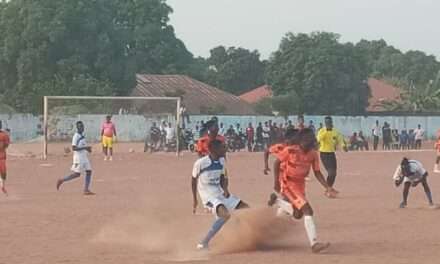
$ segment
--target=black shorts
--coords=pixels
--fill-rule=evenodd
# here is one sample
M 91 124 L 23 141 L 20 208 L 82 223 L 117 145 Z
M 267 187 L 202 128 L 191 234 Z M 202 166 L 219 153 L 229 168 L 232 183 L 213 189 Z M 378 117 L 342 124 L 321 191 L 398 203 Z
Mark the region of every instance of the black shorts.
M 327 171 L 333 169 L 333 170 L 337 170 L 337 165 L 336 154 L 333 152 L 320 152 L 320 157 L 322 162 L 324 166 Z

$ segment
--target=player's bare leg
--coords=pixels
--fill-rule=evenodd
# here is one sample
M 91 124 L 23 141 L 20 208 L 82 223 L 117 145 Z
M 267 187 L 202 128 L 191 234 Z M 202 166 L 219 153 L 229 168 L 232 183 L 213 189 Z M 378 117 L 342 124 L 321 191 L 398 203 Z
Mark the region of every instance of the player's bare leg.
M 111 162 L 113 159 L 113 149 L 114 148 L 110 147 L 107 149 L 109 150 L 109 154 L 108 158 Z
M 92 175 L 92 171 L 86 171 L 85 184 L 84 191 L 84 195 L 94 195 L 96 194 L 92 192 L 91 190 L 90 192 L 90 187 Z
M 2 192 L 7 196 L 8 196 L 8 192 L 7 192 L 5 184 L 6 182 L 6 173 L 2 173 L 0 179 L 0 187 Z
M 61 186 L 64 182 L 70 181 L 79 177 L 80 177 L 80 173 L 72 173 L 72 174 L 65 177 L 57 180 L 56 186 L 57 190 L 59 190 Z

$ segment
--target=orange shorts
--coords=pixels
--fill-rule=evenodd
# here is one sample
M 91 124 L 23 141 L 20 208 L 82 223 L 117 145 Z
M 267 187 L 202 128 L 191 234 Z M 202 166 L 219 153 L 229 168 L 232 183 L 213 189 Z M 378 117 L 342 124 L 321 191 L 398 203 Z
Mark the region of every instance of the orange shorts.
M 287 198 L 290 203 L 298 209 L 300 209 L 309 202 L 306 200 L 305 189 L 305 183 L 301 183 L 289 181 L 285 181 L 282 185 L 281 193 Z
M 0 173 L 1 175 L 5 175 L 6 173 L 6 160 L 0 160 Z

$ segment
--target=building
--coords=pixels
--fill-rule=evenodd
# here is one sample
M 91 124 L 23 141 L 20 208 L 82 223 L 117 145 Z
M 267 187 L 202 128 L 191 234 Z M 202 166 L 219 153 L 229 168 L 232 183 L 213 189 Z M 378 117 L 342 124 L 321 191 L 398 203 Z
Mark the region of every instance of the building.
M 136 74 L 137 84 L 131 95 L 134 96 L 165 97 L 176 97 L 181 96 L 184 104 L 189 114 L 215 114 L 238 115 L 251 115 L 255 113 L 251 105 L 245 101 L 234 95 L 184 75 L 162 75 Z
M 239 96 L 241 99 L 247 102 L 252 104 L 256 103 L 265 98 L 269 98 L 273 96 L 272 88 L 268 85 L 264 85 L 259 87 L 245 93 Z
M 397 101 L 401 100 L 400 96 L 401 92 L 400 88 L 396 87 L 385 82 L 374 78 L 368 78 L 368 85 L 370 89 L 369 105 L 367 108 L 367 112 L 372 113 L 383 112 L 387 110 L 383 106 L 383 102 Z

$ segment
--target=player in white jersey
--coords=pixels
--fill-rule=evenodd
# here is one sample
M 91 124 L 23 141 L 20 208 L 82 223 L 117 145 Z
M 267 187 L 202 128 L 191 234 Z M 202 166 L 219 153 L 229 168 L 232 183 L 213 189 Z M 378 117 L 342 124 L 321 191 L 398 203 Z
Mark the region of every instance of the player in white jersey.
M 85 179 L 84 195 L 94 195 L 94 193 L 90 191 L 90 186 L 92 174 L 92 169 L 91 164 L 88 157 L 88 153 L 91 153 L 92 149 L 89 145 L 88 147 L 84 134 L 84 125 L 82 121 L 78 121 L 76 124 L 77 130 L 72 139 L 73 160 L 73 164 L 71 168 L 72 174 L 58 180 L 56 186 L 58 191 L 63 183 L 80 177 L 81 173 L 85 173 L 86 176 Z
M 427 180 L 428 172 L 424 168 L 421 162 L 414 160 L 408 160 L 407 158 L 403 158 L 400 165 L 397 168 L 393 176 L 395 183 L 396 187 L 397 187 L 404 183 L 403 196 L 403 200 L 400 205 L 400 208 L 405 208 L 407 205 L 407 200 L 409 193 L 410 187 L 416 187 L 421 182 L 430 206 L 434 208 L 431 191 L 428 184 Z
M 204 206 L 209 207 L 215 216 L 215 221 L 205 237 L 197 246 L 198 249 L 207 249 L 210 241 L 215 235 L 230 218 L 230 211 L 237 209 L 241 209 L 250 207 L 246 203 L 242 201 L 237 197 L 229 193 L 228 188 L 228 180 L 225 174 L 225 163 L 224 156 L 226 152 L 226 149 L 222 141 L 216 139 L 209 142 L 209 150 L 210 154 L 197 160 L 194 165 L 193 169 L 192 180 L 193 208 L 193 213 L 195 213 L 198 205 L 197 192 L 198 192 Z

